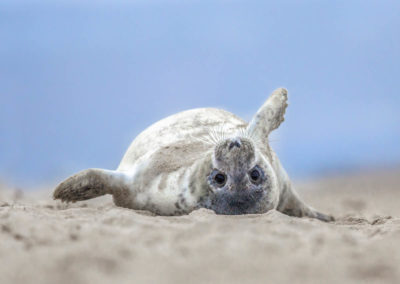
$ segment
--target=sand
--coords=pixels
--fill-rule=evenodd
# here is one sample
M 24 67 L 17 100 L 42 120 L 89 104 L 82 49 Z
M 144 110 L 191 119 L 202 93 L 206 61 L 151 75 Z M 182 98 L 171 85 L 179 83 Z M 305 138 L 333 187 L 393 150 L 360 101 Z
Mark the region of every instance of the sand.
M 324 223 L 314 219 L 288 217 L 276 211 L 261 215 L 227 216 L 216 215 L 210 210 L 198 210 L 189 215 L 180 217 L 163 217 L 113 206 L 110 197 L 103 197 L 96 200 L 67 205 L 54 201 L 50 198 L 50 190 L 32 193 L 13 192 L 3 187 L 0 191 L 0 284 L 15 283 L 165 283 L 400 283 L 400 170 L 377 173 L 372 172 L 344 177 L 333 177 L 307 182 L 295 183 L 300 194 L 308 203 L 324 212 L 333 214 L 338 220 L 333 223 Z

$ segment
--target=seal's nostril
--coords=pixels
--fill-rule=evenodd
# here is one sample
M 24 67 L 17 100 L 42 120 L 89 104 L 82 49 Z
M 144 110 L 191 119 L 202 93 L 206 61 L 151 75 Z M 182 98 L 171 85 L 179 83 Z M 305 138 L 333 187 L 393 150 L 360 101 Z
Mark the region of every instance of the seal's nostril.
M 232 141 L 229 146 L 229 150 L 230 150 L 234 147 L 236 147 L 240 148 L 241 146 L 241 144 L 239 140 L 237 139 L 236 139 Z

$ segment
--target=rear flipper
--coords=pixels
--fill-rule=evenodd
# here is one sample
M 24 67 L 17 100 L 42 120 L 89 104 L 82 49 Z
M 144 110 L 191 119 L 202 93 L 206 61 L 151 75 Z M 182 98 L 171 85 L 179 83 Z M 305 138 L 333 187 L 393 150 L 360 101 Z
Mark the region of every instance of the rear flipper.
M 281 195 L 280 201 L 277 210 L 281 212 L 290 216 L 299 217 L 306 217 L 315 218 L 325 222 L 330 222 L 335 221 L 334 217 L 332 216 L 321 213 L 310 207 L 303 202 L 292 189 L 290 185 L 286 185 Z
M 87 169 L 76 174 L 68 178 L 57 186 L 53 194 L 54 199 L 59 199 L 68 202 L 75 202 L 95 198 L 107 194 L 112 194 L 114 197 L 114 202 L 118 205 L 126 207 L 129 206 L 124 206 L 127 201 L 129 193 L 129 177 L 125 174 L 120 172 L 100 169 Z

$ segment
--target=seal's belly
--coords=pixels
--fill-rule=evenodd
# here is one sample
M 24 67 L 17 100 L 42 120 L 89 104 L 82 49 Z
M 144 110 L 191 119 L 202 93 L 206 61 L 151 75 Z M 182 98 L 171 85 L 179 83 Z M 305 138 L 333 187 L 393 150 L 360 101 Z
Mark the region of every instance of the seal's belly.
M 140 178 L 136 178 L 132 194 L 134 195 L 133 202 L 133 207 L 136 209 L 148 210 L 157 214 L 168 215 L 177 215 L 186 214 L 195 209 L 198 203 L 198 199 L 191 189 L 190 186 L 190 179 L 192 172 L 191 167 L 187 168 L 181 168 L 173 172 L 166 173 L 162 173 L 156 176 L 153 176 L 151 180 L 147 180 Z M 143 173 L 138 173 L 135 177 L 139 177 Z

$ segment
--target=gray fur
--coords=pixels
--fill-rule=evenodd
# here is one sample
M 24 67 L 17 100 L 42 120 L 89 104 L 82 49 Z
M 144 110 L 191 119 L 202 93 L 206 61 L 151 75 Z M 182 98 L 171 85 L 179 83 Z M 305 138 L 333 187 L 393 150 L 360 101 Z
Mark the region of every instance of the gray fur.
M 72 176 L 58 185 L 53 194 L 54 199 L 58 199 L 69 202 L 69 201 L 73 202 L 91 199 L 97 197 L 107 194 L 112 194 L 117 205 L 125 207 L 129 207 L 129 197 L 130 193 L 129 188 L 130 184 L 126 181 L 130 179 L 122 173 L 100 169 L 87 169 Z
M 154 124 L 144 131 L 134 140 L 124 156 L 117 170 L 111 171 L 96 169 L 85 170 L 65 180 L 54 190 L 54 198 L 72 202 L 92 198 L 106 194 L 112 194 L 116 205 L 129 208 L 148 210 L 161 215 L 177 215 L 186 214 L 198 208 L 209 208 L 220 214 L 238 214 L 263 213 L 274 208 L 290 216 L 316 218 L 323 221 L 332 221 L 333 217 L 318 212 L 302 202 L 293 189 L 289 179 L 279 160 L 268 144 L 268 135 L 282 123 L 287 105 L 287 90 L 277 89 L 255 115 L 249 124 L 231 113 L 217 109 L 196 109 L 176 114 Z

